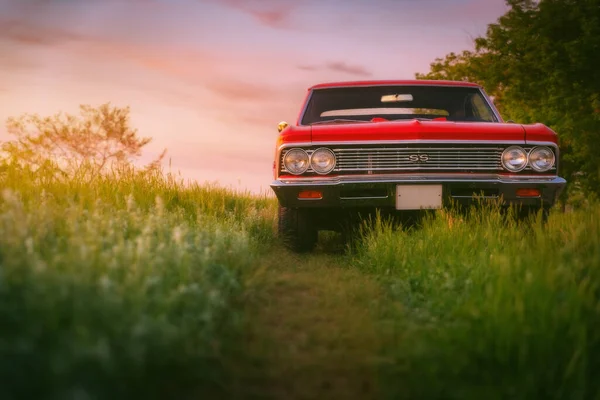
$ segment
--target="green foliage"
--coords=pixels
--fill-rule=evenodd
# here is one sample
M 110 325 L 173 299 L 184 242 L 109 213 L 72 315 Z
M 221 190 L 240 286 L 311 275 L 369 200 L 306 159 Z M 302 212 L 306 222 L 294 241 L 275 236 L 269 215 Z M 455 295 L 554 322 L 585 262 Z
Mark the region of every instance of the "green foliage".
M 444 58 L 436 58 L 434 62 L 430 64 L 430 71 L 425 74 L 417 73 L 415 78 L 419 79 L 448 80 L 477 82 L 477 72 L 474 68 L 474 60 L 478 55 L 470 51 L 466 50 L 459 54 L 452 52 Z
M 453 212 L 439 212 L 437 219 L 427 220 L 422 229 L 410 232 L 393 230 L 382 221 L 363 239 L 354 262 L 361 270 L 380 277 L 388 287 L 388 295 L 401 309 L 390 317 L 394 339 L 387 342 L 381 350 L 385 359 L 380 366 L 384 392 L 388 398 L 501 399 L 587 399 L 600 397 L 600 384 L 596 378 L 600 365 L 600 258 L 600 205 L 596 205 L 568 214 L 552 214 L 545 225 L 538 220 L 528 225 L 504 219 L 494 207 L 474 211 L 466 217 Z
M 273 235 L 274 201 L 269 199 L 234 193 L 223 189 L 184 184 L 157 172 L 121 171 L 117 178 L 104 175 L 93 181 L 56 179 L 53 173 L 42 174 L 11 166 L 0 174 L 0 185 L 3 189 L 0 201 L 0 325 L 3 329 L 0 344 L 0 397 L 4 399 L 127 398 L 190 398 L 205 395 L 223 397 L 232 379 L 227 363 L 239 340 L 242 327 L 241 307 L 236 304 L 243 293 L 245 276 Z
M 138 137 L 137 132 L 129 126 L 129 108 L 113 107 L 107 103 L 96 108 L 86 105 L 80 106 L 80 115 L 64 114 L 60 113 L 51 117 L 43 117 L 26 114 L 18 118 L 9 118 L 7 125 L 8 132 L 16 138 L 2 145 L 6 161 L 19 166 L 54 174 L 69 179 L 93 179 L 99 175 L 108 171 L 116 171 L 131 164 L 133 158 L 139 156 L 143 147 L 147 145 L 151 139 Z M 149 165 L 150 169 L 157 169 L 164 154 Z
M 600 50 L 600 5 L 597 0 L 542 0 L 538 2 L 526 0 L 509 0 L 510 10 L 495 23 L 489 25 L 486 36 L 475 39 L 476 50 L 472 52 L 466 51 L 459 55 L 451 53 L 443 59 L 439 58 L 432 62 L 429 74 L 416 74 L 419 79 L 453 79 L 479 82 L 493 98 L 504 117 L 522 123 L 543 122 L 559 134 L 563 156 L 562 171 L 569 181 L 579 181 L 582 191 L 600 194 L 600 141 L 597 136 L 600 131 L 600 72 L 597 67 L 597 55 Z

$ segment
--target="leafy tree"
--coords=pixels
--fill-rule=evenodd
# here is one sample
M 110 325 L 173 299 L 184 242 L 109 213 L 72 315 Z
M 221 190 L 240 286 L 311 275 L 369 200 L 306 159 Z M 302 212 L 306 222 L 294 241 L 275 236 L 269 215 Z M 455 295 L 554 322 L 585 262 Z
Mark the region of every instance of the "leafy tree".
M 459 54 L 452 52 L 443 58 L 436 58 L 434 62 L 430 64 L 430 71 L 425 74 L 417 73 L 416 75 L 417 79 L 452 80 L 459 81 L 472 81 L 477 79 L 477 71 L 473 71 L 473 64 L 476 57 L 481 55 L 466 50 Z
M 43 118 L 37 115 L 26 114 L 17 118 L 9 118 L 7 125 L 8 132 L 16 138 L 1 145 L 5 155 L 5 160 L 28 168 L 49 170 L 62 177 L 92 179 L 100 174 L 110 171 L 114 172 L 131 165 L 133 158 L 140 156 L 142 148 L 150 142 L 150 138 L 139 137 L 136 130 L 130 127 L 130 108 L 113 107 L 108 102 L 96 108 L 86 105 L 80 106 L 79 116 L 61 113 Z M 159 158 L 151 163 L 147 168 L 152 169 L 160 168 L 160 161 L 164 156 L 164 151 Z
M 466 51 L 458 55 L 452 53 L 433 62 L 429 73 L 416 75 L 421 79 L 453 79 L 474 81 L 482 85 L 495 99 L 495 103 L 505 117 L 522 123 L 543 122 L 559 134 L 563 156 L 562 171 L 571 182 L 577 181 L 586 192 L 600 194 L 600 71 L 597 59 L 600 52 L 600 0 L 507 0 L 510 10 L 488 27 L 486 35 L 475 39 L 475 51 Z

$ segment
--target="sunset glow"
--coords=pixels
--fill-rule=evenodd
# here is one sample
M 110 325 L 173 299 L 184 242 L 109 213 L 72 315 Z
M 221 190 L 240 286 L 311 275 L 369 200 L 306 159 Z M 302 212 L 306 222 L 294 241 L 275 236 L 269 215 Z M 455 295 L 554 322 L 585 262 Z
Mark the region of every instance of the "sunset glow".
M 165 168 L 180 172 L 187 179 L 212 182 L 256 192 L 267 191 L 272 178 L 271 167 L 278 121 L 294 122 L 307 88 L 319 82 L 365 79 L 413 79 L 415 72 L 426 72 L 434 58 L 472 48 L 472 39 L 485 33 L 486 27 L 506 11 L 504 0 L 310 0 L 304 1 L 270 0 L 87 0 L 0 0 L 0 121 L 26 113 L 51 115 L 60 111 L 76 113 L 80 104 L 98 105 L 106 102 L 131 108 L 133 126 L 144 136 L 153 137 L 140 162 L 149 162 L 167 148 Z M 0 141 L 8 138 L 3 123 L 0 129 Z

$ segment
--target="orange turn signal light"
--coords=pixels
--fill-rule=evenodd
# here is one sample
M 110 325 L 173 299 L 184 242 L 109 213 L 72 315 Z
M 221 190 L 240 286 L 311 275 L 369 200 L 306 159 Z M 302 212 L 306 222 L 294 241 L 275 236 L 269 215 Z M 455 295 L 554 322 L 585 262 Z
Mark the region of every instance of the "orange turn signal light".
M 300 191 L 298 195 L 298 199 L 310 199 L 315 200 L 322 199 L 322 192 L 318 191 Z
M 540 189 L 526 188 L 516 189 L 516 195 L 519 197 L 540 197 L 541 193 Z

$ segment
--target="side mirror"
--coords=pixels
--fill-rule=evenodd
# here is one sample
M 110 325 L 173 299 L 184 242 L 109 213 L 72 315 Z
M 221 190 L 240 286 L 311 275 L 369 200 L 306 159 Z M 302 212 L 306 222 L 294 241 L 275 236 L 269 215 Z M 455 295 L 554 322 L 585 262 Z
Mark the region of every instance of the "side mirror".
M 279 133 L 283 131 L 288 125 L 289 127 L 289 124 L 287 122 L 283 121 L 279 123 L 277 128 Z

